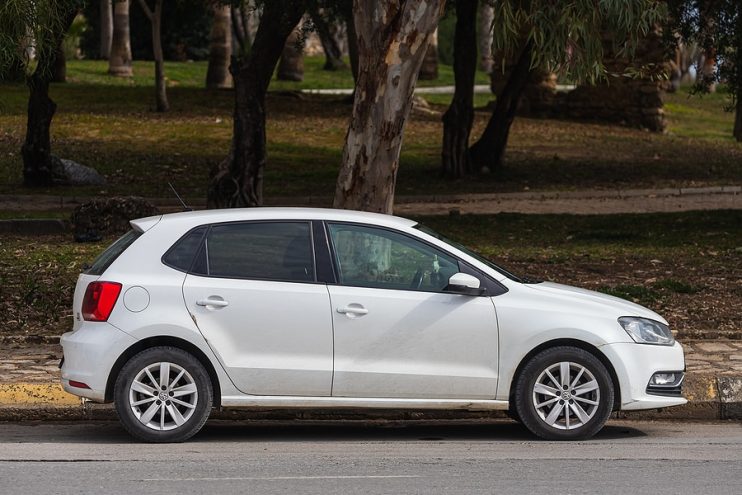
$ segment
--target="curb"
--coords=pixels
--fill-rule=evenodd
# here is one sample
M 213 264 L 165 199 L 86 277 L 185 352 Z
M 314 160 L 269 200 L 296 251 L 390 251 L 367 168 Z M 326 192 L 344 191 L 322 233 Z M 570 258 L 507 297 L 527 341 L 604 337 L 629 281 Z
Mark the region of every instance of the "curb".
M 64 392 L 59 383 L 17 383 L 13 384 L 0 384 L 0 421 L 56 421 L 79 420 L 112 420 L 117 417 L 111 404 L 96 404 Z M 742 376 L 688 375 L 684 385 L 684 395 L 689 402 L 682 406 L 644 411 L 614 413 L 613 417 L 619 419 L 700 420 L 742 420 Z M 378 422 L 386 421 L 500 419 L 508 417 L 504 411 L 489 412 L 382 410 L 367 411 L 307 410 L 301 411 L 280 409 L 266 410 L 236 410 L 214 411 L 210 419 L 225 420 L 257 420 L 280 421 L 314 420 L 323 421 L 358 420 Z

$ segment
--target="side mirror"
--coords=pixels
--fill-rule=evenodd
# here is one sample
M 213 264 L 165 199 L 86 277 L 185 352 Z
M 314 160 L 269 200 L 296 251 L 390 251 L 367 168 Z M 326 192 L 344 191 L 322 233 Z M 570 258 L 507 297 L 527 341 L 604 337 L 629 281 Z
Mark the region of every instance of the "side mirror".
M 459 272 L 454 274 L 449 278 L 449 282 L 444 291 L 467 295 L 474 295 L 476 296 L 484 294 L 485 289 L 480 287 L 481 283 L 479 279 L 471 275 Z

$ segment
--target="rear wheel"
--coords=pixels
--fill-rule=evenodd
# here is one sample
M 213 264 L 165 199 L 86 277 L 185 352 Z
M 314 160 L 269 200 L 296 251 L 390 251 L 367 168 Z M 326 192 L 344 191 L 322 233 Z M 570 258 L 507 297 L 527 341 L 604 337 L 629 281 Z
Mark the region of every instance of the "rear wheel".
M 115 408 L 121 422 L 128 432 L 138 439 L 148 442 L 182 442 L 194 435 L 201 429 L 208 418 L 212 405 L 212 388 L 210 378 L 203 366 L 194 356 L 180 349 L 172 347 L 155 347 L 143 351 L 131 358 L 123 367 L 117 378 L 114 391 Z
M 612 410 L 614 395 L 613 385 L 607 369 L 594 355 L 582 349 L 573 347 L 555 347 L 539 353 L 528 362 L 518 377 L 516 382 L 515 405 L 516 412 L 523 424 L 537 436 L 552 440 L 576 440 L 592 437 L 603 427 Z

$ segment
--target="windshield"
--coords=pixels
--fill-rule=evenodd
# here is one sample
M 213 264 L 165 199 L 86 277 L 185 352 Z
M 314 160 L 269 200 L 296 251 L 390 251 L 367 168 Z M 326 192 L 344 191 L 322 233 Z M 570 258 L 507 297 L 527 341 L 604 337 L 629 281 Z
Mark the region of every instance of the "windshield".
M 422 224 L 418 224 L 414 226 L 414 228 L 431 236 L 443 241 L 486 265 L 501 274 L 512 280 L 523 283 L 527 283 L 526 280 L 513 274 L 504 268 L 496 264 L 474 251 L 455 241 L 449 239 L 430 228 Z

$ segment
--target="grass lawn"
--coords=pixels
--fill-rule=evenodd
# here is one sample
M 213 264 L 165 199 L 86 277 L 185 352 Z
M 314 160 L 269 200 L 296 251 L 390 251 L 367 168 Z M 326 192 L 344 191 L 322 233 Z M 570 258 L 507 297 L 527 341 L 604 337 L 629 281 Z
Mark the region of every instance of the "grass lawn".
M 426 217 L 419 220 L 449 237 L 463 242 L 519 274 L 526 274 L 536 278 L 576 285 L 626 298 L 647 306 L 661 313 L 675 330 L 741 330 L 742 324 L 739 302 L 742 298 L 742 211 L 715 211 L 664 214 L 591 216 L 502 214 L 484 216 Z M 75 282 L 83 264 L 89 262 L 113 240 L 92 244 L 76 244 L 67 236 L 26 237 L 4 235 L 0 240 L 0 312 L 6 317 L 0 332 L 7 335 L 59 335 L 71 326 L 70 306 Z
M 171 180 L 187 198 L 204 198 L 209 169 L 224 159 L 229 149 L 233 96 L 230 90 L 208 91 L 202 88 L 206 63 L 166 63 L 172 111 L 166 114 L 153 113 L 152 63 L 135 61 L 135 76 L 129 80 L 107 77 L 104 61 L 70 61 L 68 69 L 69 83 L 53 85 L 51 92 L 59 107 L 52 126 L 53 153 L 99 169 L 110 182 L 105 188 L 62 188 L 30 190 L 21 187 L 21 162 L 19 151 L 24 134 L 27 91 L 22 85 L 0 85 L 0 193 L 95 195 L 129 194 L 171 197 L 166 183 Z M 406 128 L 397 187 L 398 194 L 415 194 L 628 187 L 634 188 L 742 183 L 742 146 L 731 139 L 732 115 L 722 111 L 723 95 L 688 99 L 684 94 L 668 95 L 669 133 L 657 134 L 615 126 L 554 120 L 516 118 L 502 172 L 451 182 L 439 178 L 442 125 L 438 116 L 412 117 Z M 346 98 L 300 95 L 292 91 L 303 87 L 351 87 L 350 71 L 326 72 L 319 69 L 323 58 L 307 58 L 305 83 L 273 82 L 268 100 L 268 163 L 265 174 L 266 196 L 332 195 L 351 107 Z M 420 83 L 425 85 L 452 84 L 451 66 L 440 66 L 440 80 Z M 490 115 L 485 111 L 476 112 L 473 137 L 480 135 Z M 436 109 L 444 112 L 449 95 L 431 97 Z M 491 95 L 478 95 L 478 104 L 486 103 Z M 486 75 L 478 73 L 477 83 L 486 83 Z

